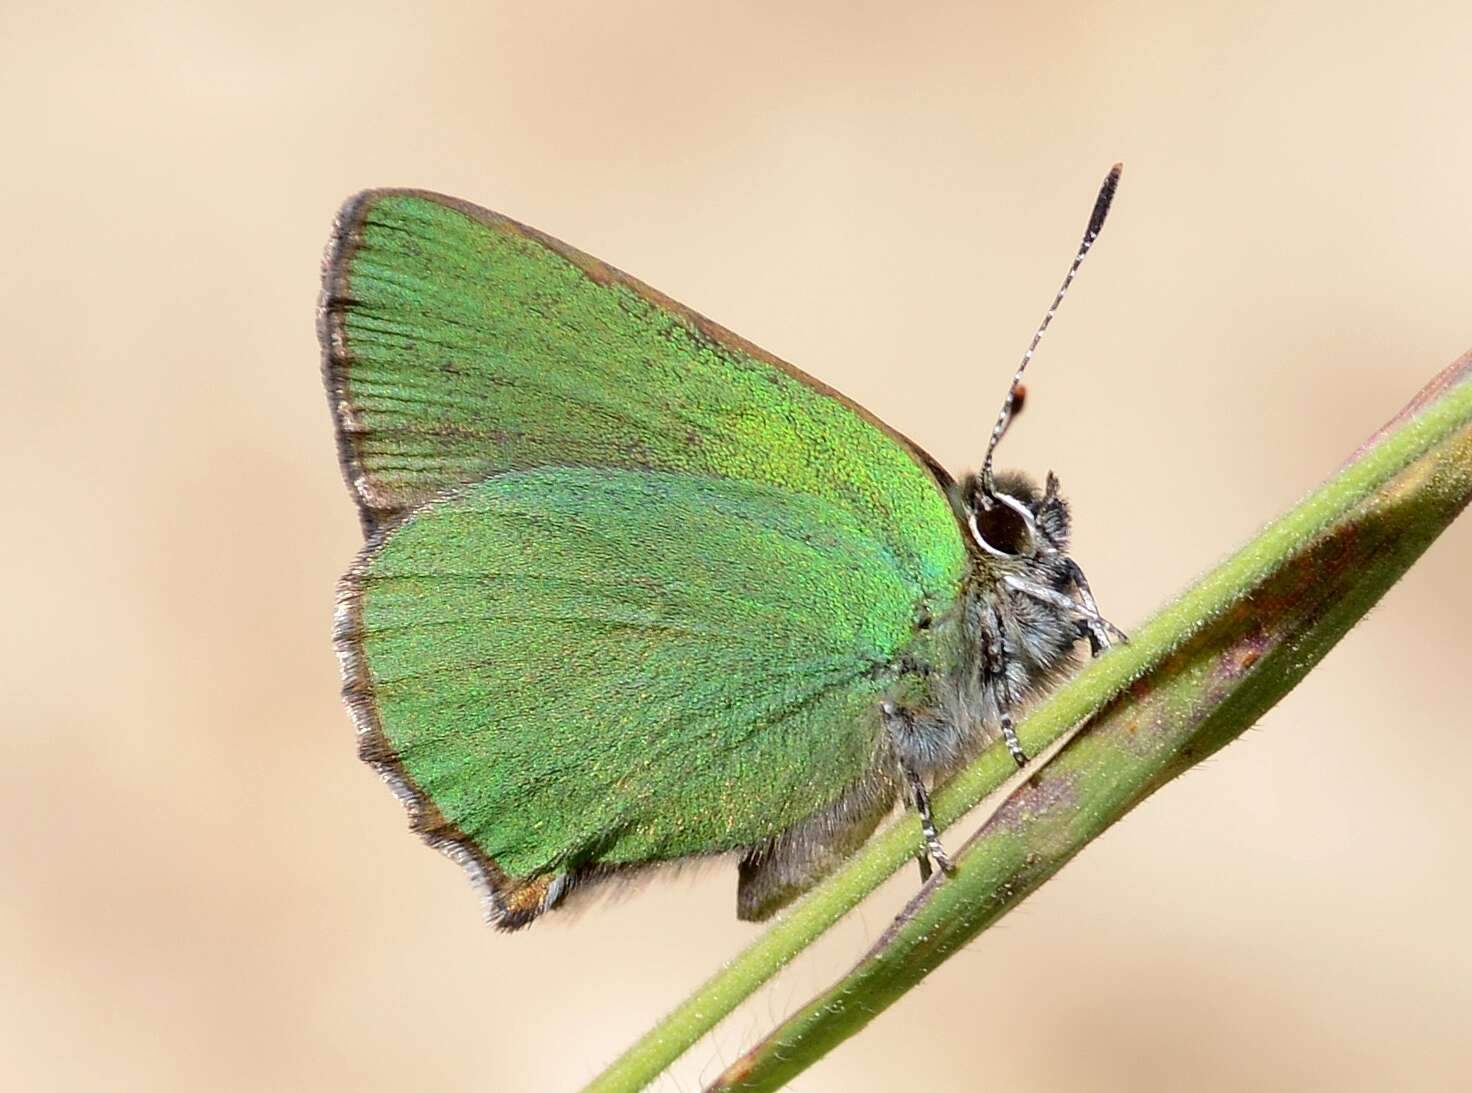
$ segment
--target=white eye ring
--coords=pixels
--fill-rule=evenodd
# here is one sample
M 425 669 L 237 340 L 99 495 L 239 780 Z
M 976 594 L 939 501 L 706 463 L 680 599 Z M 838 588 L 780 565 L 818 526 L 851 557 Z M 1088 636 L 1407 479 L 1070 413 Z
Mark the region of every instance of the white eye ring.
M 999 492 L 992 495 L 993 499 L 1011 509 L 1022 521 L 1027 533 L 1026 549 L 1022 552 L 1015 554 L 1004 551 L 990 544 L 982 534 L 977 523 L 975 509 L 968 512 L 968 524 L 974 540 L 981 549 L 995 557 L 1004 558 L 1030 557 L 1036 554 L 1038 534 L 1035 520 L 1030 510 L 1020 501 L 1004 492 Z

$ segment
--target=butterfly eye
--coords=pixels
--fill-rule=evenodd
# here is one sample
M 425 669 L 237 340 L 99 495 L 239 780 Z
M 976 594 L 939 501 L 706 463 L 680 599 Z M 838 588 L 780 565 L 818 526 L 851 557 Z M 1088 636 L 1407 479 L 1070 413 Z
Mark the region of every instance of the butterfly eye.
M 1032 515 L 1021 502 L 1005 493 L 997 493 L 990 509 L 977 504 L 968 517 L 973 536 L 980 547 L 994 556 L 1005 557 L 1030 556 L 1035 553 L 1037 539 L 1035 525 Z

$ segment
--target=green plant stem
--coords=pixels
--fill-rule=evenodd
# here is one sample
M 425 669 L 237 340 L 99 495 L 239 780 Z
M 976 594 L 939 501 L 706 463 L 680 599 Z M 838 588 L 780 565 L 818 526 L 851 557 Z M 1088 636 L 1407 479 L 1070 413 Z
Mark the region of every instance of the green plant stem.
M 724 1074 L 714 1088 L 773 1089 L 846 1038 L 1068 860 L 1078 849 L 1154 789 L 1240 733 L 1305 673 L 1399 575 L 1466 502 L 1472 482 L 1472 358 L 1470 353 L 1437 377 L 1400 416 L 1368 442 L 1336 475 L 1161 611 L 1124 646 L 1099 659 L 1047 699 L 1017 728 L 1025 747 L 1039 758 L 1012 784 L 1027 784 L 999 808 L 962 852 L 957 874 L 928 884 L 874 951 L 841 984 L 817 999 Z M 586 1088 L 603 1093 L 640 1089 L 842 915 L 915 855 L 919 823 L 908 815 L 872 842 L 696 991 Z M 937 823 L 946 826 L 1008 782 L 1012 760 L 995 748 L 979 757 L 934 797 Z M 1108 707 L 1108 712 L 1075 739 L 1081 726 Z

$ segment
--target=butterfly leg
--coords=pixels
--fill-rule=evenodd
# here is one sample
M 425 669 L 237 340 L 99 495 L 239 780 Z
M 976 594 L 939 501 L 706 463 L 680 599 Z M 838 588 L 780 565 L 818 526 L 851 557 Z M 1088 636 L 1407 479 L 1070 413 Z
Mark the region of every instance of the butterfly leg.
M 1070 579 L 1079 592 L 1079 598 L 1088 615 L 1089 636 L 1092 654 L 1096 656 L 1105 649 L 1110 647 L 1109 633 L 1111 630 L 1122 643 L 1128 643 L 1128 637 L 1122 630 L 1105 620 L 1100 613 L 1088 582 L 1082 570 L 1071 557 L 1065 560 Z
M 997 710 L 1000 730 L 1005 744 L 1018 767 L 1025 766 L 1028 760 L 1016 732 L 1011 714 L 1012 698 L 1007 666 L 1003 623 L 1000 613 L 994 608 L 991 613 L 991 626 L 983 635 L 984 676 Z
M 913 802 L 920 819 L 928 856 L 945 873 L 953 873 L 954 867 L 948 854 L 940 842 L 934 823 L 928 794 L 922 777 L 916 772 L 906 766 L 904 773 L 909 783 Z M 930 873 L 928 860 L 921 858 L 921 880 L 928 880 Z
M 1080 617 L 1092 632 L 1091 645 L 1098 644 L 1096 652 L 1111 647 L 1111 635 L 1123 641 L 1129 640 L 1123 631 L 1100 615 L 1092 602 L 1092 596 L 1085 593 L 1085 586 L 1080 586 L 1080 593 L 1087 596 L 1087 602 L 1079 602 L 1060 592 L 1009 574 L 1002 581 L 1008 588 L 1054 607 L 1073 616 Z M 1082 577 L 1075 564 L 1073 569 Z
M 1018 767 L 1023 767 L 1028 762 L 1028 758 L 1021 746 L 1020 741 L 1016 733 L 1010 710 L 1010 690 L 1006 684 L 1005 670 L 997 677 L 998 693 L 999 723 L 1004 742 Z
M 932 861 L 948 874 L 953 868 L 949 856 L 940 842 L 931 811 L 929 796 L 922 776 L 905 754 L 912 754 L 915 719 L 911 712 L 891 702 L 885 702 L 882 708 L 885 726 L 898 761 L 898 765 L 908 785 L 910 800 L 920 818 L 925 847 L 917 855 L 922 883 L 930 878 Z
M 1075 623 L 1078 637 L 1087 640 L 1090 646 L 1091 656 L 1098 657 L 1110 644 L 1106 635 L 1101 635 L 1097 627 L 1086 619 L 1080 619 Z

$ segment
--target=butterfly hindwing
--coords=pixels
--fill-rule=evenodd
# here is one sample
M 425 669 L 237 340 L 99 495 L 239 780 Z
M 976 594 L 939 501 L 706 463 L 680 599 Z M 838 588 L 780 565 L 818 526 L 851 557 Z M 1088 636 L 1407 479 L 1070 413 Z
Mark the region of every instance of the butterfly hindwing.
M 713 853 L 758 844 L 832 804 L 870 774 L 879 742 L 876 695 L 893 677 L 889 666 L 910 637 L 919 588 L 892 565 L 883 544 L 841 510 L 816 499 L 748 483 L 667 472 L 551 468 L 498 475 L 415 513 L 366 555 L 347 583 L 338 641 L 350 652 L 349 696 L 361 714 L 367 753 L 435 806 L 431 827 L 481 863 L 491 891 L 521 879 Z

